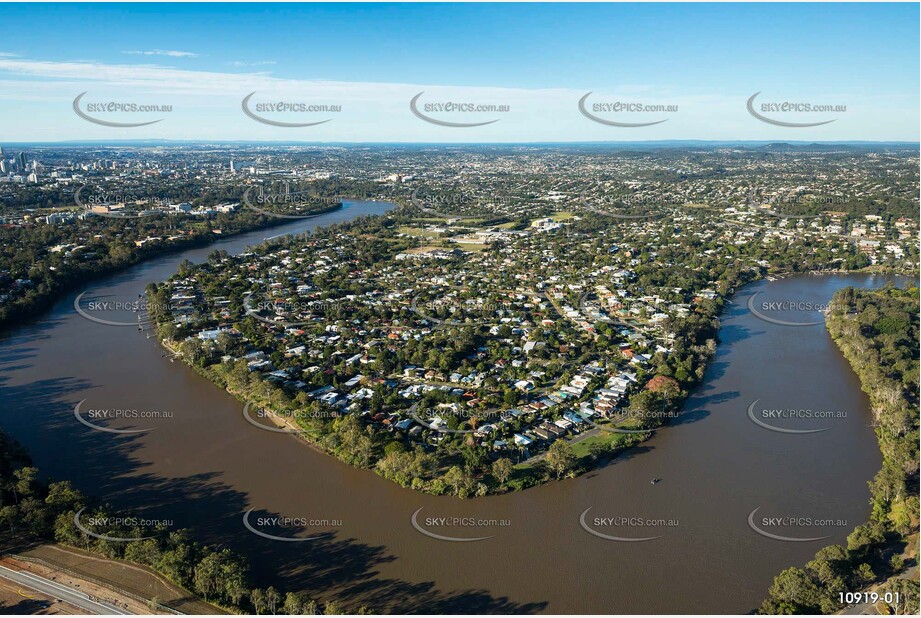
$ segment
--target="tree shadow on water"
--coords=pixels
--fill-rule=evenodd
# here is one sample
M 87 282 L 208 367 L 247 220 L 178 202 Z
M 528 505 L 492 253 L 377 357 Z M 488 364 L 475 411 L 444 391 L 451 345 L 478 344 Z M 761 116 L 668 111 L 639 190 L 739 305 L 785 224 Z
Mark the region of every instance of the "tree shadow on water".
M 244 555 L 252 566 L 254 584 L 264 587 L 273 585 L 285 591 L 301 591 L 320 600 L 335 599 L 351 610 L 365 604 L 378 612 L 413 613 L 536 613 L 548 606 L 546 601 L 520 603 L 482 589 L 440 590 L 434 582 L 416 582 L 380 575 L 379 566 L 402 559 L 382 545 L 370 545 L 353 538 L 340 539 L 335 532 L 306 543 L 276 542 L 252 534 L 243 524 L 243 516 L 252 502 L 248 493 L 225 483 L 220 470 L 170 476 L 146 472 L 143 458 L 138 458 L 137 450 L 143 447 L 142 434 L 112 434 L 95 431 L 81 424 L 74 416 L 75 392 L 91 391 L 96 385 L 77 378 L 53 378 L 36 380 L 26 384 L 9 385 L 9 378 L 0 377 L 0 424 L 28 448 L 44 476 L 73 482 L 74 486 L 121 513 L 166 522 L 167 530 L 189 528 L 192 539 L 219 547 L 227 547 Z
M 338 538 L 338 533 L 334 533 L 314 535 L 313 540 L 302 542 L 273 541 L 251 533 L 239 535 L 235 540 L 238 549 L 250 557 L 260 586 L 282 583 L 286 590 L 299 590 L 314 598 L 338 600 L 352 611 L 364 604 L 379 613 L 473 614 L 478 613 L 521 614 L 536 613 L 547 607 L 547 602 L 520 603 L 481 589 L 443 591 L 433 582 L 412 582 L 397 578 L 383 577 L 378 570 L 378 566 L 401 560 L 381 545 L 371 545 L 352 538 Z M 259 517 L 272 517 L 264 511 L 253 512 L 250 522 Z M 300 530 L 296 536 L 311 537 L 310 531 Z M 238 516 L 242 530 L 242 512 Z

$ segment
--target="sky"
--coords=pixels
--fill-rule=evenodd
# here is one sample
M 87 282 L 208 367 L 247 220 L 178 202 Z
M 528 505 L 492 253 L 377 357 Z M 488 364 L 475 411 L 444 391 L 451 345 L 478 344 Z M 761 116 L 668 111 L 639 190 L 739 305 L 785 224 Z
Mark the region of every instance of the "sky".
M 3 4 L 0 16 L 0 142 L 155 139 L 334 142 L 501 142 L 691 140 L 848 141 L 919 141 L 919 7 L 918 3 L 778 4 L 139 4 L 103 4 Z

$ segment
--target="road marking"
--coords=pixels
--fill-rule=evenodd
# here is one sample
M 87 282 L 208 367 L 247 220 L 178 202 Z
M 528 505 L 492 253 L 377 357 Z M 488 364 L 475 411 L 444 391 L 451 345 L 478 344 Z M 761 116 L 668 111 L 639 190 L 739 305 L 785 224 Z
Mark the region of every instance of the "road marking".
M 109 604 L 92 600 L 87 593 L 75 589 L 31 573 L 26 571 L 16 571 L 0 565 L 0 569 L 33 583 L 37 586 L 43 585 L 49 588 L 63 593 L 61 600 L 73 604 L 73 601 L 67 599 L 67 595 L 79 599 L 98 611 L 102 615 L 109 615 L 113 614 L 124 615 L 132 615 L 131 613 Z M 37 591 L 44 594 L 51 594 L 46 590 L 36 588 Z M 21 582 L 17 582 L 28 586 L 28 583 Z M 12 581 L 16 581 L 14 576 Z

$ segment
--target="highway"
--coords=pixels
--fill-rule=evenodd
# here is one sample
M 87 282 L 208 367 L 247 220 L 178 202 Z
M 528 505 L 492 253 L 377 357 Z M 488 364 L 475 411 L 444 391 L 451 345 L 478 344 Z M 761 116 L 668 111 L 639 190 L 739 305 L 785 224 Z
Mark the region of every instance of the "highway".
M 70 604 L 98 615 L 131 615 L 130 612 L 102 602 L 91 600 L 87 594 L 69 587 L 25 571 L 15 571 L 6 567 L 0 566 L 0 577 L 66 602 Z

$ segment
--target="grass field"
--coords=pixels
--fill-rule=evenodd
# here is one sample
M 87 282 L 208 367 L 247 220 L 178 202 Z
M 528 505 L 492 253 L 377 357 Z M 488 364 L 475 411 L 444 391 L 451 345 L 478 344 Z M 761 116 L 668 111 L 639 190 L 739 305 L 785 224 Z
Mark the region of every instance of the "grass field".
M 402 226 L 396 229 L 400 233 L 414 236 L 430 238 L 436 238 L 439 236 L 439 232 L 415 227 Z
M 589 455 L 591 447 L 596 444 L 608 446 L 617 446 L 627 439 L 628 434 L 621 434 L 605 431 L 600 431 L 595 435 L 590 436 L 571 445 L 575 455 L 580 458 Z
M 426 245 L 424 246 L 408 249 L 404 252 L 407 253 L 413 254 L 424 253 L 436 249 L 443 248 L 436 245 Z

